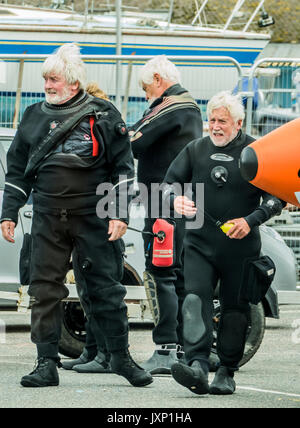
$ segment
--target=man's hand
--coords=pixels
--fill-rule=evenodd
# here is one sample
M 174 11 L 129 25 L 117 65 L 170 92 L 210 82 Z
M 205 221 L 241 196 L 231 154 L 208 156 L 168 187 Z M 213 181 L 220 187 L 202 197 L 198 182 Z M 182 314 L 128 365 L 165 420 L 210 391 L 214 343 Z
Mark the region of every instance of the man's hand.
M 122 237 L 125 233 L 127 229 L 127 224 L 124 222 L 120 220 L 110 220 L 109 223 L 108 234 L 111 235 L 108 240 L 111 241 L 117 240 L 118 239 Z
M 14 238 L 15 222 L 7 220 L 6 220 L 1 223 L 2 236 L 6 241 L 14 243 L 15 242 Z
M 251 229 L 250 228 L 247 222 L 244 218 L 239 218 L 235 219 L 227 220 L 226 223 L 230 223 L 235 224 L 229 230 L 226 235 L 230 238 L 233 239 L 242 239 L 246 236 L 247 236 Z
M 174 200 L 174 210 L 178 213 L 185 216 L 190 217 L 195 215 L 197 211 L 197 209 L 194 202 L 185 196 L 177 196 Z

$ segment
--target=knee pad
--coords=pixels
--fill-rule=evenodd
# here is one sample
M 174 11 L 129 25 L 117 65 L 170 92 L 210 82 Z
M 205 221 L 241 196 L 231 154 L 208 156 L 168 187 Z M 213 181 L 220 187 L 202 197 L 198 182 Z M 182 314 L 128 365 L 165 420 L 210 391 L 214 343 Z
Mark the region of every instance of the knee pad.
M 202 302 L 199 296 L 195 294 L 188 294 L 185 298 L 182 306 L 183 324 L 183 336 L 186 341 L 192 345 L 197 343 L 203 337 L 206 332 L 206 326 L 203 319 L 202 310 Z
M 46 302 L 48 303 L 52 302 L 59 301 L 65 298 L 69 295 L 69 289 L 64 285 L 59 286 L 56 284 L 48 284 L 42 283 L 44 284 L 33 284 L 29 286 L 28 293 L 31 296 L 35 298 L 35 303 L 42 303 Z

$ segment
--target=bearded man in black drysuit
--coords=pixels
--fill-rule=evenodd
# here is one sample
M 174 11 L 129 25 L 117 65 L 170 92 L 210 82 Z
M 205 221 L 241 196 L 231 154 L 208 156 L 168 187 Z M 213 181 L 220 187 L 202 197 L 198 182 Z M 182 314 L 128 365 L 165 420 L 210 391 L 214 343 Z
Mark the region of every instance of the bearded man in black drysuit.
M 179 83 L 180 79 L 179 72 L 175 65 L 163 55 L 150 59 L 141 69 L 139 82 L 145 92 L 150 107 L 139 121 L 130 128 L 131 143 L 133 153 L 138 162 L 137 178 L 140 188 L 140 197 L 145 206 L 146 213 L 143 238 L 144 242 L 146 275 L 144 283 L 148 286 L 155 324 L 152 335 L 156 348 L 153 354 L 142 366 L 152 374 L 170 374 L 172 365 L 183 353 L 182 325 L 181 308 L 185 293 L 182 263 L 182 249 L 185 227 L 183 219 L 175 219 L 175 260 L 173 265 L 169 267 L 157 267 L 152 262 L 153 238 L 151 234 L 154 222 L 160 217 L 168 217 L 168 213 L 163 213 L 159 200 L 159 194 L 158 187 L 163 181 L 164 176 L 170 164 L 182 149 L 192 140 L 202 135 L 202 123 L 201 112 L 195 101 L 187 91 Z
M 124 376 L 133 386 L 144 386 L 152 382 L 152 376 L 132 361 L 128 349 L 128 328 L 127 309 L 124 299 L 127 289 L 120 283 L 123 267 L 121 237 L 126 231 L 128 220 L 128 208 L 118 202 L 134 175 L 133 162 L 128 133 L 119 113 L 109 102 L 85 94 L 85 68 L 77 46 L 73 44 L 65 44 L 47 58 L 43 65 L 46 101 L 27 107 L 16 135 L 7 155 L 7 171 L 2 210 L 1 225 L 3 237 L 10 242 L 14 242 L 14 229 L 18 221 L 18 211 L 25 204 L 33 188 L 32 252 L 29 294 L 34 297 L 31 315 L 31 337 L 37 348 L 38 359 L 36 368 L 29 375 L 22 377 L 21 384 L 25 387 L 39 387 L 59 385 L 57 367 L 59 363 L 58 348 L 61 326 L 61 300 L 68 296 L 68 290 L 64 285 L 64 280 L 69 267 L 70 256 L 75 247 L 79 265 L 86 282 L 91 305 L 90 314 L 95 324 L 104 336 L 107 349 L 111 355 L 111 366 L 114 373 Z M 112 198 L 109 213 L 101 206 L 101 196 L 105 194 L 102 183 L 113 193 L 112 184 L 117 198 Z M 119 185 L 120 176 L 126 185 Z
M 243 105 L 238 97 L 222 91 L 211 99 L 207 106 L 207 114 L 209 122 L 209 136 L 191 142 L 177 157 L 170 166 L 164 181 L 173 186 L 165 188 L 164 197 L 179 215 L 194 216 L 197 211 L 204 211 L 204 222 L 202 227 L 194 226 L 191 220 L 186 231 L 184 246 L 184 265 L 186 296 L 183 305 L 184 347 L 187 366 L 176 362 L 171 368 L 174 379 L 195 394 L 232 394 L 235 390 L 234 374 L 243 355 L 250 313 L 248 286 L 249 263 L 260 258 L 261 240 L 258 226 L 273 216 L 280 214 L 285 203 L 255 187 L 243 179 L 239 167 L 239 160 L 242 149 L 252 142 L 253 138 L 240 132 L 244 116 Z M 209 357 L 213 339 L 213 305 L 214 293 L 218 280 L 220 280 L 219 296 L 221 308 L 221 315 L 218 328 L 217 347 L 220 364 L 212 384 L 208 384 Z M 174 192 L 173 183 L 192 183 L 193 198 L 178 194 L 178 190 Z M 204 206 L 196 206 L 197 191 L 203 191 L 196 184 L 204 184 Z M 217 226 L 227 222 L 233 225 L 226 234 Z

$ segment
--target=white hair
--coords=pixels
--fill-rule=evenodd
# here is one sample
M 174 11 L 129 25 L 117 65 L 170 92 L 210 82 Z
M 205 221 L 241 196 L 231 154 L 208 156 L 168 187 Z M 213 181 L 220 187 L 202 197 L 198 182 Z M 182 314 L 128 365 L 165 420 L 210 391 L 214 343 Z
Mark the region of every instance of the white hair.
M 207 105 L 207 114 L 208 120 L 213 110 L 223 107 L 228 110 L 235 123 L 239 120 L 244 120 L 245 114 L 244 108 L 240 94 L 234 95 L 229 91 L 222 91 L 211 98 Z
M 153 81 L 155 73 L 158 73 L 163 79 L 173 83 L 180 83 L 180 74 L 178 70 L 174 64 L 164 55 L 159 55 L 149 60 L 145 65 L 143 65 L 139 73 L 139 83 L 141 87 L 143 83 L 146 84 L 151 84 Z
M 80 55 L 80 48 L 76 44 L 72 43 L 68 43 L 63 45 L 47 58 L 43 64 L 42 69 L 42 73 L 43 77 L 44 77 L 54 72 L 56 74 L 61 75 L 64 77 L 68 84 L 73 84 L 77 82 L 79 83 L 79 89 L 85 88 L 86 84 L 86 71 L 84 63 Z

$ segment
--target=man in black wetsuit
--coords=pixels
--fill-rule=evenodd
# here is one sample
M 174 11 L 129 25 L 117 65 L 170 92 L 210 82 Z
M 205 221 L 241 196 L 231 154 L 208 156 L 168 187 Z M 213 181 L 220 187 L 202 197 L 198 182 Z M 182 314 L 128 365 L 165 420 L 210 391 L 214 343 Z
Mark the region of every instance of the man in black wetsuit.
M 32 309 L 31 338 L 37 347 L 38 363 L 33 372 L 22 378 L 21 383 L 24 387 L 39 387 L 59 385 L 57 367 L 59 361 L 58 352 L 61 324 L 61 300 L 69 294 L 63 283 L 68 270 L 71 253 L 75 247 L 79 265 L 86 281 L 90 303 L 90 316 L 104 336 L 107 349 L 111 355 L 111 366 L 114 373 L 124 376 L 134 386 L 144 386 L 152 382 L 151 375 L 135 364 L 128 351 L 128 328 L 127 309 L 124 299 L 127 289 L 120 283 L 123 267 L 121 237 L 126 232 L 128 220 L 128 208 L 120 203 L 122 192 L 127 193 L 127 185 L 134 179 L 133 159 L 127 130 L 118 111 L 107 101 L 88 95 L 85 91 L 85 68 L 77 46 L 73 44 L 67 44 L 60 47 L 57 52 L 47 58 L 43 65 L 46 101 L 31 105 L 26 109 L 16 135 L 7 155 L 7 170 L 1 220 L 2 235 L 8 241 L 14 243 L 14 230 L 18 220 L 18 212 L 33 191 L 32 253 L 29 294 L 35 298 Z M 107 213 L 101 207 L 102 184 L 114 186 L 116 197 Z
M 244 298 L 244 286 L 247 280 L 244 271 L 248 260 L 258 258 L 260 254 L 261 242 L 258 226 L 274 215 L 280 214 L 283 205 L 281 201 L 248 183 L 241 176 L 238 163 L 242 149 L 254 140 L 241 132 L 241 128 L 244 116 L 243 106 L 238 98 L 227 92 L 222 92 L 211 99 L 207 106 L 207 113 L 209 121 L 209 136 L 191 142 L 178 156 L 171 165 L 165 177 L 166 183 L 192 183 L 193 199 L 172 193 L 172 185 L 166 192 L 175 211 L 186 216 L 193 216 L 199 210 L 205 210 L 203 228 L 193 228 L 192 221 L 186 233 L 184 249 L 185 253 L 184 265 L 186 296 L 183 305 L 184 346 L 187 365 L 175 363 L 172 367 L 172 375 L 176 381 L 197 394 L 232 394 L 235 389 L 234 374 L 243 355 L 250 308 L 248 300 Z M 221 317 L 218 329 L 217 350 L 220 361 L 220 366 L 210 387 L 208 383 L 208 360 L 213 338 L 213 306 L 214 290 L 220 279 L 220 291 Z M 197 183 L 204 183 L 204 206 L 195 206 Z M 216 220 L 233 224 L 226 234 L 216 224 Z
M 202 135 L 202 124 L 201 113 L 195 101 L 187 91 L 179 84 L 180 78 L 178 68 L 163 55 L 154 58 L 147 62 L 140 72 L 140 83 L 150 104 L 150 108 L 145 112 L 143 117 L 130 129 L 131 141 L 133 153 L 138 160 L 138 182 L 146 186 L 146 191 L 143 195 L 146 208 L 146 214 L 144 232 L 152 232 L 153 223 L 162 215 L 161 207 L 153 201 L 151 196 L 155 196 L 159 193 L 151 186 L 160 185 L 170 164 L 182 149 L 192 140 Z M 155 282 L 155 303 L 158 308 L 159 316 L 152 334 L 156 348 L 152 356 L 142 366 L 153 374 L 171 373 L 171 365 L 177 361 L 177 351 L 183 343 L 182 336 L 182 327 L 181 308 L 184 297 L 184 283 L 182 267 L 182 249 L 184 230 L 184 219 L 176 219 L 175 251 L 176 257 L 174 265 L 170 267 L 155 267 L 152 262 L 152 250 L 153 238 L 148 234 L 143 234 L 146 262 L 146 271 L 150 273 Z

